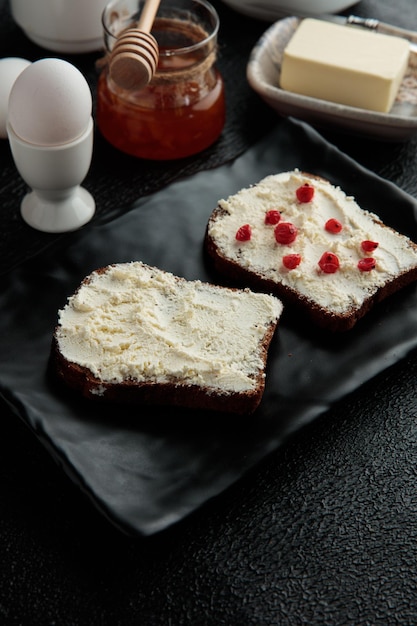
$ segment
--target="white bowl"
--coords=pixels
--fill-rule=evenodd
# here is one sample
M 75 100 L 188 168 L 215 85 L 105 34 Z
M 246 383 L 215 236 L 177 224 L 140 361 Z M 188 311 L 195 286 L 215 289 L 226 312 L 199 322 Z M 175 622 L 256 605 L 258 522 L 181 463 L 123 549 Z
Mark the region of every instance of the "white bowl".
M 269 21 L 274 21 L 286 15 L 312 16 L 325 13 L 335 13 L 343 10 L 358 3 L 358 0 L 259 0 L 223 0 L 226 5 L 245 15 Z
M 101 50 L 103 46 L 103 37 L 101 19 L 101 14 L 108 0 L 10 0 L 10 8 L 15 21 L 25 33 L 27 37 L 37 44 L 49 50 L 66 53 L 83 53 Z

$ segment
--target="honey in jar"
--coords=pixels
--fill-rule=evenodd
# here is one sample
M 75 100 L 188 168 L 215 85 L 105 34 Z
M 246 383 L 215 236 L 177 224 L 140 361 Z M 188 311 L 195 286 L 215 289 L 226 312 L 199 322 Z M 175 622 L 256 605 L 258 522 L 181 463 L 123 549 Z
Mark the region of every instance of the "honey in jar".
M 172 3 L 166 1 L 159 10 L 152 29 L 152 34 L 158 43 L 159 51 L 159 60 L 156 72 L 150 83 L 140 90 L 126 90 L 115 84 L 105 66 L 99 78 L 97 94 L 97 123 L 101 133 L 116 148 L 135 157 L 158 160 L 183 158 L 200 152 L 215 142 L 221 133 L 225 122 L 225 101 L 223 80 L 215 65 L 217 41 L 218 17 L 213 7 L 204 0 L 176 0 Z M 107 18 L 111 20 L 105 42 L 109 51 L 120 31 L 114 32 L 124 24 L 123 30 L 135 22 L 135 17 L 131 16 L 127 27 L 114 8 Z M 106 9 L 103 16 L 103 21 L 106 27 Z M 112 5 L 120 4 L 121 0 L 116 0 Z M 192 7 L 185 10 L 182 5 Z

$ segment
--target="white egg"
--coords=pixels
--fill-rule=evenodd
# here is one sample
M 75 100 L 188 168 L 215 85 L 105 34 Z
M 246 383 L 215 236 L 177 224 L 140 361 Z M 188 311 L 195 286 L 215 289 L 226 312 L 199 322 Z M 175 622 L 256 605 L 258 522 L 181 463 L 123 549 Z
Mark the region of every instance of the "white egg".
M 0 59 L 0 139 L 7 139 L 7 127 L 6 129 L 7 119 L 8 103 L 11 90 L 16 79 L 23 70 L 31 64 L 29 60 L 17 57 L 9 57 Z
M 15 81 L 10 94 L 8 112 L 8 120 L 14 131 L 22 140 L 40 146 L 51 146 L 62 145 L 73 141 L 82 135 L 87 128 L 92 113 L 92 95 L 88 84 L 81 72 L 72 64 L 64 60 L 52 58 L 46 58 L 33 63 L 22 72 Z

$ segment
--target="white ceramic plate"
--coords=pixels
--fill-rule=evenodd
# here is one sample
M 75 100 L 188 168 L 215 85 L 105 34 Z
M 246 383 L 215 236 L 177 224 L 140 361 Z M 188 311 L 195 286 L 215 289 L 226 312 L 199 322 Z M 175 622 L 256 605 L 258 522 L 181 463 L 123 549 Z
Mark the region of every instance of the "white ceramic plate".
M 247 77 L 250 85 L 265 101 L 281 115 L 296 117 L 317 126 L 338 127 L 369 136 L 389 140 L 402 141 L 411 137 L 417 130 L 417 54 L 412 51 L 408 69 L 400 87 L 396 100 L 390 112 L 386 114 L 338 104 L 296 94 L 280 89 L 279 85 L 283 51 L 300 23 L 300 18 L 289 17 L 273 24 L 263 35 L 252 50 L 247 67 Z
M 335 13 L 343 10 L 357 3 L 358 0 L 259 0 L 223 0 L 226 5 L 243 14 L 252 17 L 269 21 L 275 21 L 281 17 L 291 15 L 304 15 L 307 13 L 310 15 L 316 15 L 324 13 Z

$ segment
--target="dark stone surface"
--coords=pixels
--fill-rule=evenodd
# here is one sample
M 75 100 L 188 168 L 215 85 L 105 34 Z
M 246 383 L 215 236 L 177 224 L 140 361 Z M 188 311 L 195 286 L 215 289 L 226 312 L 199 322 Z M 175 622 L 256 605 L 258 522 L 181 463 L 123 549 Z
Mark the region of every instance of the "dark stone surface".
M 68 479 L 23 424 L 3 403 L 0 443 L 0 624 L 31 626 L 140 625 L 155 626 L 204 625 L 208 626 L 333 625 L 415 624 L 417 620 L 417 496 L 416 355 L 415 351 L 339 402 L 336 406 L 297 434 L 229 490 L 168 531 L 147 539 L 129 539 L 107 523 Z M 241 17 L 217 1 L 223 24 L 219 63 L 228 83 L 229 117 L 225 134 L 220 143 L 196 159 L 168 166 L 135 163 L 116 153 L 99 139 L 88 183 L 99 200 L 99 217 L 107 215 L 115 200 L 128 204 L 142 193 L 150 193 L 180 176 L 225 162 L 245 150 L 275 123 L 274 115 L 248 90 L 243 72 L 250 49 L 267 25 Z M 22 226 L 15 208 L 24 188 L 14 170 L 7 144 L 0 145 L 0 252 L 2 272 L 50 243 L 49 239 Z M 327 132 L 325 136 L 355 159 L 417 197 L 416 139 L 402 144 L 388 144 Z M 417 16 L 413 0 L 362 0 L 353 11 L 416 30 Z M 27 41 L 10 19 L 6 2 L 0 0 L 0 55 L 38 58 L 46 53 Z M 92 58 L 76 60 L 92 81 Z

